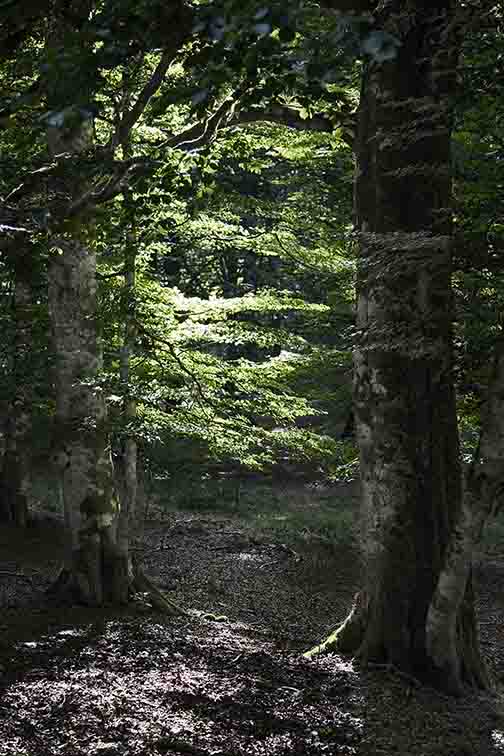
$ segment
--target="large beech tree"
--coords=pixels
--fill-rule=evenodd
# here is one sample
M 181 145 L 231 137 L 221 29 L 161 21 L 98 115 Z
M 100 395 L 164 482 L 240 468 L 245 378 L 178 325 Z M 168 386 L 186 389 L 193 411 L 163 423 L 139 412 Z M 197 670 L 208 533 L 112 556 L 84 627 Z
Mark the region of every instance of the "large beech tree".
M 112 462 L 110 430 L 104 393 L 98 382 L 101 360 L 97 315 L 96 251 L 89 214 L 77 212 L 72 223 L 58 223 L 49 238 L 49 307 L 55 355 L 56 413 L 56 461 L 59 468 L 63 508 L 68 535 L 66 562 L 54 589 L 89 605 L 126 604 L 133 591 L 149 591 L 157 607 L 170 613 L 183 613 L 147 580 L 132 558 L 129 547 L 129 519 L 134 516 L 134 501 L 127 502 L 123 491 L 121 507 L 116 493 Z M 92 91 L 69 95 L 68 83 L 55 66 L 43 84 L 54 115 L 48 120 L 47 140 L 50 157 L 55 161 L 69 161 L 93 149 L 92 114 L 84 107 Z M 73 55 L 74 62 L 85 59 L 87 39 L 79 31 L 95 5 L 87 0 L 74 3 L 73 15 L 54 13 L 46 42 L 50 57 L 61 62 Z M 73 165 L 51 188 L 55 199 L 71 205 L 79 202 L 89 188 Z M 117 127 L 123 143 L 133 123 L 130 109 L 126 109 Z M 170 56 L 165 54 L 158 83 L 168 67 Z M 134 263 L 129 262 L 132 253 L 126 253 L 126 267 L 134 277 Z M 127 354 L 121 376 L 127 382 Z M 136 492 L 129 487 L 127 494 L 134 500 Z M 137 461 L 128 459 L 127 472 Z M 124 125 L 129 117 L 129 128 Z
M 472 588 L 471 553 L 487 516 L 495 508 L 502 479 L 502 356 L 498 357 L 479 449 L 471 468 L 465 494 L 462 489 L 452 364 L 451 221 L 450 146 L 460 31 L 456 3 L 451 1 L 402 3 L 393 1 L 381 3 L 377 22 L 398 41 L 389 58 L 367 64 L 363 78 L 356 149 L 355 207 L 360 250 L 357 282 L 359 343 L 354 355 L 354 400 L 361 467 L 364 570 L 364 581 L 349 617 L 322 643 L 306 653 L 309 658 L 329 649 L 352 653 L 365 662 L 388 663 L 457 694 L 467 685 L 484 688 L 491 684 L 480 654 Z
M 68 535 L 66 563 L 57 584 L 57 588 L 90 605 L 127 603 L 129 591 L 134 577 L 128 549 L 120 549 L 117 537 L 120 516 L 115 495 L 105 399 L 101 388 L 96 384 L 101 361 L 97 324 L 96 249 L 90 236 L 87 217 L 78 217 L 69 230 L 63 224 L 49 238 L 49 307 L 55 355 L 57 464 L 59 468 L 63 508 Z M 61 120 L 49 121 L 47 132 L 48 149 L 52 160 L 69 159 L 92 148 L 93 131 L 90 117 L 68 120 L 68 98 L 66 80 L 51 71 L 45 83 L 48 103 Z M 62 61 L 71 50 L 77 58 L 82 44 L 74 26 L 89 16 L 91 5 L 86 1 L 76 4 L 73 21 L 56 13 L 50 21 L 46 42 L 50 56 Z M 76 200 L 84 189 L 78 173 L 71 170 L 58 186 L 58 192 L 67 200 Z

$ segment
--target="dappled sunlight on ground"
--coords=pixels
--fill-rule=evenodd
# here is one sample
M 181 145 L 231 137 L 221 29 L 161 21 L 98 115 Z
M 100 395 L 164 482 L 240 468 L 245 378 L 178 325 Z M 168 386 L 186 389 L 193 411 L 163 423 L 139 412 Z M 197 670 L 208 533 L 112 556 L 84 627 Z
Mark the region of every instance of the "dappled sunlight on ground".
M 496 748 L 504 754 L 504 732 L 497 730 L 493 730 L 491 734 L 492 741 Z
M 364 724 L 359 714 L 358 678 L 349 665 L 331 657 L 316 665 L 296 656 L 279 653 L 272 641 L 248 637 L 243 623 L 217 623 L 201 620 L 164 624 L 146 618 L 61 631 L 34 641 L 19 643 L 11 658 L 0 711 L 1 756 L 27 756 L 60 754 L 64 756 L 190 753 L 199 755 L 294 754 L 310 756 L 338 753 L 356 755 Z
M 333 654 L 309 661 L 300 656 L 346 616 L 358 583 L 358 556 L 350 546 L 332 546 L 310 539 L 289 544 L 282 533 L 252 530 L 250 522 L 207 512 L 203 517 L 178 513 L 150 524 L 145 535 L 144 567 L 170 596 L 190 610 L 187 618 L 167 621 L 152 612 L 144 601 L 122 612 L 50 605 L 42 593 L 57 573 L 61 543 L 55 522 L 41 522 L 26 533 L 0 532 L 4 574 L 0 576 L 0 756 L 262 756 L 502 756 L 504 752 L 504 700 L 483 695 L 451 700 L 385 669 L 362 670 L 350 660 Z M 478 568 L 478 604 L 483 646 L 497 680 L 504 679 L 502 579 L 504 562 L 494 558 Z

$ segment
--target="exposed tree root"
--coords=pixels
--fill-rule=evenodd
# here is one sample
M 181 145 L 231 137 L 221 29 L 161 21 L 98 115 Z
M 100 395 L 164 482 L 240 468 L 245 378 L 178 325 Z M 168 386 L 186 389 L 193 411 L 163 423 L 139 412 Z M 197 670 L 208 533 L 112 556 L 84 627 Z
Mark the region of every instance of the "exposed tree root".
M 147 602 L 158 612 L 171 616 L 188 616 L 188 612 L 171 599 L 148 578 L 140 567 L 136 564 L 131 578 L 128 593 L 128 599 L 138 593 L 146 595 Z M 59 601 L 77 603 L 89 604 L 79 587 L 78 577 L 68 567 L 63 567 L 53 584 L 46 590 L 46 594 L 53 596 Z M 114 602 L 102 602 L 105 604 Z M 124 601 L 119 603 L 124 605 Z
M 202 615 L 201 616 L 202 619 L 211 621 L 216 622 L 227 622 L 228 618 L 227 615 L 221 614 L 216 614 L 211 612 L 207 612 Z
M 471 593 L 468 602 L 464 603 L 458 621 L 456 640 L 450 645 L 445 642 L 445 648 L 451 648 L 451 654 L 446 656 L 447 662 L 442 668 L 430 657 L 427 649 L 424 657 L 420 656 L 411 660 L 411 669 L 403 665 L 401 657 L 394 658 L 395 647 L 384 644 L 379 624 L 374 623 L 364 593 L 357 594 L 353 608 L 344 622 L 335 629 L 323 640 L 303 654 L 304 658 L 312 659 L 326 652 L 334 652 L 352 656 L 363 668 L 381 669 L 395 673 L 410 684 L 426 686 L 433 685 L 436 691 L 442 691 L 451 696 L 462 696 L 470 690 L 478 689 L 492 691 L 492 681 L 479 651 L 478 636 Z
M 365 613 L 362 603 L 361 594 L 357 594 L 354 605 L 349 615 L 343 623 L 334 630 L 322 641 L 304 653 L 303 656 L 308 659 L 311 659 L 326 652 L 338 652 L 344 654 L 355 654 L 361 646 L 365 627 Z
M 162 591 L 145 575 L 141 569 L 137 566 L 135 572 L 132 583 L 132 588 L 135 592 L 148 594 L 148 600 L 155 609 L 165 614 L 176 616 L 188 616 L 187 611 L 182 608 Z

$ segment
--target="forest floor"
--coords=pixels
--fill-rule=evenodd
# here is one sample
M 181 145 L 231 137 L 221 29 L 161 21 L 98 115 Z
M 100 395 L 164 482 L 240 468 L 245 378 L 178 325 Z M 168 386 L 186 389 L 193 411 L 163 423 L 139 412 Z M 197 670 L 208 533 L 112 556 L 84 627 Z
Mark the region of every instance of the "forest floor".
M 38 516 L 26 531 L 4 528 L 0 535 L 0 756 L 266 756 L 315 756 L 343 754 L 418 756 L 495 756 L 504 754 L 504 697 L 500 693 L 452 699 L 385 669 L 359 669 L 351 661 L 334 654 L 309 662 L 300 655 L 347 613 L 359 581 L 359 560 L 351 540 L 334 545 L 329 539 L 306 529 L 297 533 L 275 526 L 309 508 L 315 521 L 321 498 L 309 492 L 300 497 L 286 486 L 281 493 L 281 512 L 268 519 L 244 517 L 243 512 L 191 511 L 158 512 L 148 521 L 141 547 L 145 570 L 174 599 L 191 611 L 187 618 L 168 619 L 154 613 L 140 601 L 123 613 L 50 605 L 43 592 L 58 573 L 64 539 L 58 519 Z M 504 679 L 504 556 L 483 555 L 477 564 L 478 604 L 483 649 L 497 681 Z M 355 507 L 355 490 L 340 485 L 325 496 L 334 508 Z

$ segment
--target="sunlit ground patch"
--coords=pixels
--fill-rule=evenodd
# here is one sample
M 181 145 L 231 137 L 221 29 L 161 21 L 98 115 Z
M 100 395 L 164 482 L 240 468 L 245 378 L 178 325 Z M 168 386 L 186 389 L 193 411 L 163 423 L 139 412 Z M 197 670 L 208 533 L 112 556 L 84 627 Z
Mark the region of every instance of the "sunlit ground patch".
M 491 736 L 493 743 L 498 750 L 504 753 L 504 732 L 497 730 L 492 730 Z
M 63 756 L 113 756 L 125 753 L 140 756 L 187 752 L 198 755 L 216 753 L 237 756 L 322 756 L 329 753 L 356 755 L 363 725 L 357 713 L 347 711 L 348 694 L 356 675 L 331 659 L 318 666 L 293 655 L 282 654 L 270 639 L 249 636 L 246 624 L 198 622 L 196 618 L 190 622 L 157 623 L 147 620 L 124 622 L 112 621 L 47 635 L 28 644 L 18 644 L 16 670 L 5 686 L 0 713 L 0 756 L 44 754 Z

